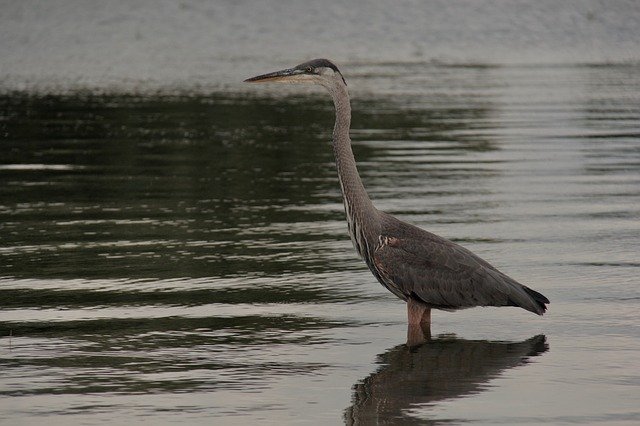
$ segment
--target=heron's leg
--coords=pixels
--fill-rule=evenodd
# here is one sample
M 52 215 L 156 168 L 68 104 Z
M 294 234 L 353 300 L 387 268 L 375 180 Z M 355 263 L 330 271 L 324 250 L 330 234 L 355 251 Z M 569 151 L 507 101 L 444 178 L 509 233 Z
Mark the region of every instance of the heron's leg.
M 418 324 L 409 324 L 407 331 L 407 346 L 411 347 L 420 345 L 430 340 L 431 336 L 430 328 L 428 325 Z
M 431 309 L 427 306 L 421 302 L 410 297 L 407 301 L 408 323 L 411 325 L 425 325 L 430 326 L 431 320 Z
M 431 309 L 423 303 L 412 298 L 409 298 L 407 302 L 408 321 L 407 340 L 407 346 L 415 346 L 423 343 L 431 338 L 430 324 L 431 316 Z

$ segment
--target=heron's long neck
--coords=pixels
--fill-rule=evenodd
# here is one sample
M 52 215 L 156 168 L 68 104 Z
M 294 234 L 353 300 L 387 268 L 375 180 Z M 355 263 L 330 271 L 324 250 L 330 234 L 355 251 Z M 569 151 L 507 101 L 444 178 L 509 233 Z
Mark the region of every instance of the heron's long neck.
M 377 213 L 366 191 L 359 175 L 353 153 L 349 134 L 351 117 L 351 110 L 349 96 L 345 86 L 338 85 L 330 89 L 336 111 L 336 119 L 333 134 L 333 147 L 344 203 L 351 238 L 359 254 L 365 255 L 367 235 L 374 231 L 376 225 Z

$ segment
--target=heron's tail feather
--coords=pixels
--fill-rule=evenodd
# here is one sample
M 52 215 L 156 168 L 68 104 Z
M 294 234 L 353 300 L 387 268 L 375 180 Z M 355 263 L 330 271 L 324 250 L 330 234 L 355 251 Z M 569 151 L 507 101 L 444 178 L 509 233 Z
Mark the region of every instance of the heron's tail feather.
M 524 289 L 529 296 L 531 296 L 539 308 L 540 309 L 537 313 L 542 316 L 547 309 L 546 303 L 547 304 L 551 303 L 545 296 L 540 293 L 525 286 L 523 286 Z

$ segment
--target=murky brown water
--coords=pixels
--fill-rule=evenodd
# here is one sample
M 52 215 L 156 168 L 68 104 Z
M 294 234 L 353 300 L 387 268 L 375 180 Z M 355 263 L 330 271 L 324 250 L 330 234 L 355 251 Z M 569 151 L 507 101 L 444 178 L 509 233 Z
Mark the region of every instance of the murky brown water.
M 390 64 L 356 66 L 349 81 L 354 90 L 353 146 L 367 188 L 378 207 L 464 245 L 552 300 L 548 314 L 541 319 L 522 310 L 489 308 L 434 314 L 433 341 L 414 349 L 405 347 L 405 306 L 378 284 L 355 255 L 348 239 L 329 142 L 333 118 L 332 105 L 324 94 L 273 95 L 273 89 L 180 97 L 72 95 L 48 96 L 11 95 L 0 98 L 0 407 L 0 422 L 10 424 L 111 422 L 277 424 L 400 423 L 634 423 L 640 421 L 640 331 L 638 327 L 640 215 L 640 67 L 632 65 L 586 66 L 459 66 Z M 380 88 L 373 94 L 357 88 Z

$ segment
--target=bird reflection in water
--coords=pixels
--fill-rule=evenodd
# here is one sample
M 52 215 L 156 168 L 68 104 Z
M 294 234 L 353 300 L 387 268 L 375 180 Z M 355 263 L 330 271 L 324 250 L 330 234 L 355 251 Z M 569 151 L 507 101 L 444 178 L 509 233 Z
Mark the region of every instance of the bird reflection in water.
M 426 404 L 448 399 L 457 398 L 483 391 L 486 383 L 508 369 L 525 364 L 531 358 L 546 352 L 549 348 L 544 335 L 538 335 L 521 342 L 493 342 L 482 340 L 464 340 L 449 336 L 440 336 L 415 346 L 407 344 L 397 346 L 380 355 L 378 362 L 383 365 L 375 372 L 354 386 L 353 403 L 345 412 L 345 422 L 350 425 L 367 424 L 394 424 L 401 420 L 403 424 L 414 422 L 424 424 L 423 420 L 407 416 L 407 410 Z

